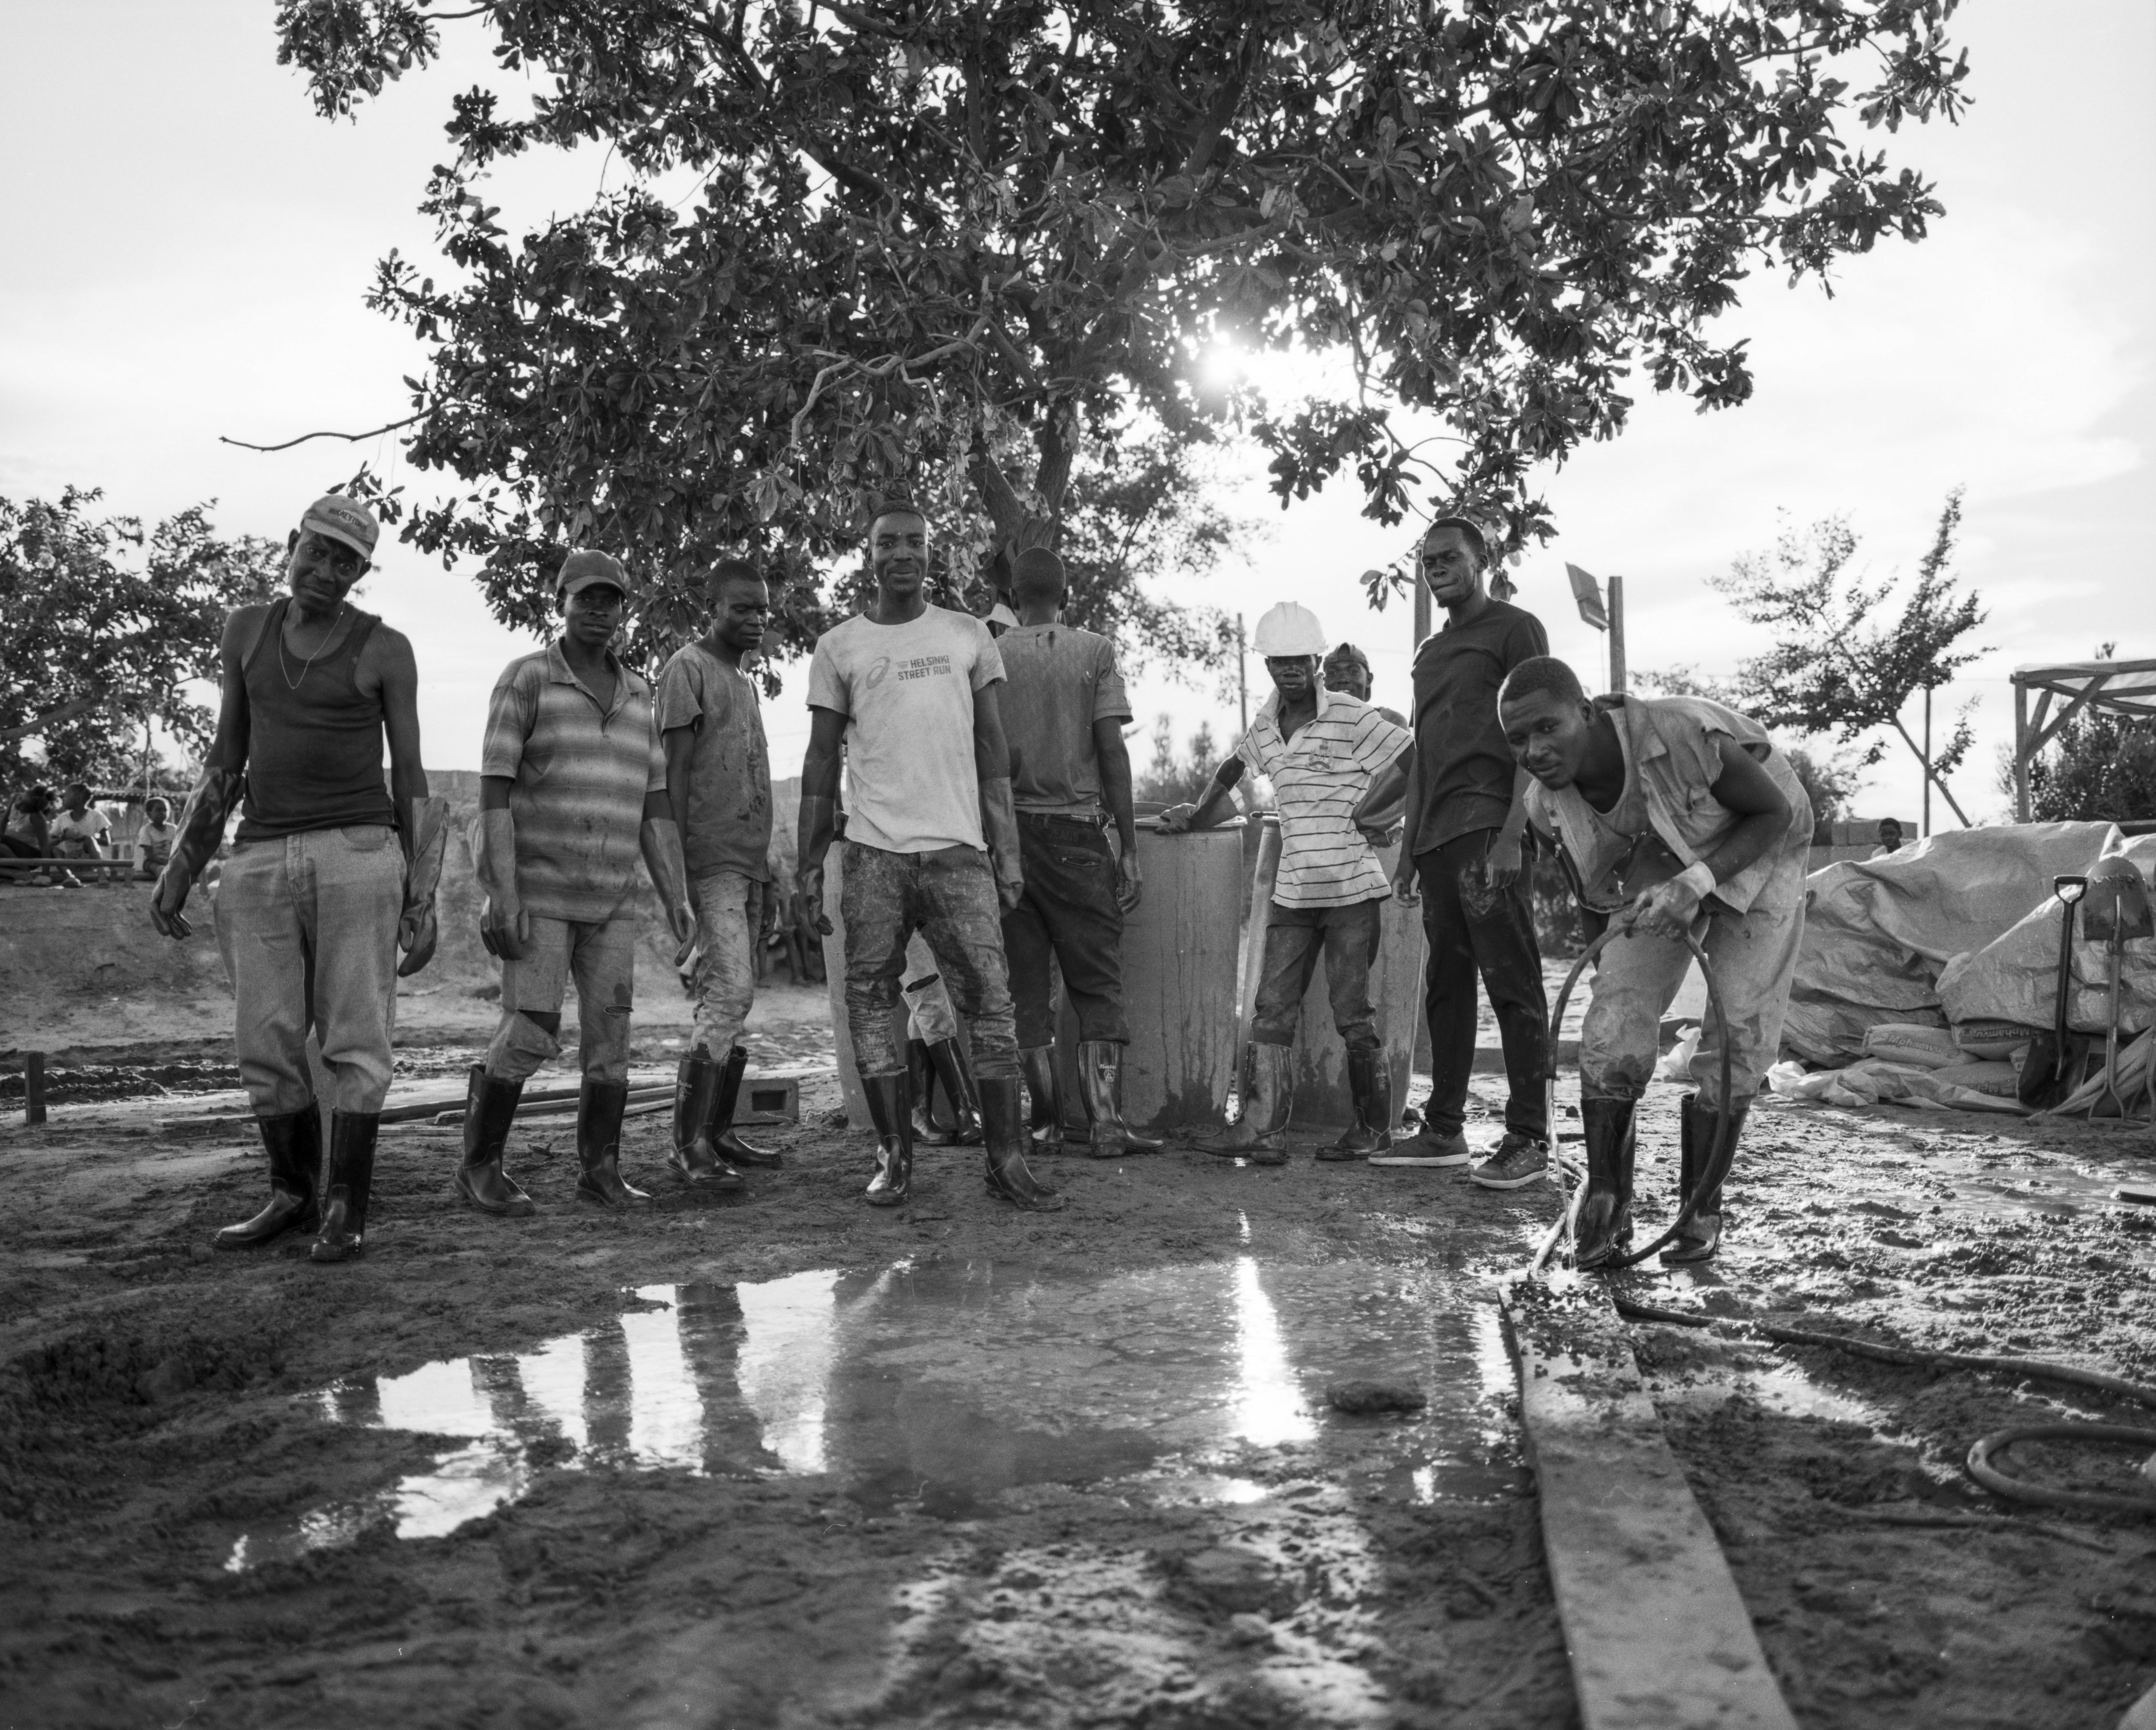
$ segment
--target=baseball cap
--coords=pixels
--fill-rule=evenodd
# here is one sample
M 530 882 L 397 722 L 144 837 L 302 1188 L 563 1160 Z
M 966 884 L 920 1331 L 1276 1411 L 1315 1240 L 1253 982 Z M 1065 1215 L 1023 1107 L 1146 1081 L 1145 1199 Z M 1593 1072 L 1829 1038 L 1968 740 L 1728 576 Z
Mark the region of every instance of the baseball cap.
M 356 551 L 364 559 L 370 560 L 379 537 L 379 523 L 367 507 L 347 495 L 330 493 L 316 500 L 303 514 L 300 526 L 303 531 L 319 533 Z
M 1357 665 L 1368 671 L 1370 665 L 1367 654 L 1362 649 L 1350 642 L 1342 642 L 1335 647 L 1325 656 L 1325 665 L 1329 666 L 1336 665 Z
M 572 552 L 564 561 L 557 577 L 557 597 L 567 598 L 590 587 L 603 583 L 619 588 L 626 598 L 632 591 L 620 563 L 609 555 L 589 548 Z

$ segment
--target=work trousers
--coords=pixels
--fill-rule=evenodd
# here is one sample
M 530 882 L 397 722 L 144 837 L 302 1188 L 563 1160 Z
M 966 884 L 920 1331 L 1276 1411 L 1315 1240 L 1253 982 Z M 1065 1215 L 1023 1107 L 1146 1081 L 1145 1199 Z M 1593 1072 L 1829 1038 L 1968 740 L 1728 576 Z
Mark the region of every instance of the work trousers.
M 699 925 L 699 955 L 692 985 L 697 1002 L 690 1047 L 723 1062 L 741 1036 L 746 1019 L 753 1004 L 757 975 L 756 950 L 768 886 L 739 871 L 722 869 L 701 873 L 691 881 Z
M 1269 906 L 1263 964 L 1251 1031 L 1254 1043 L 1284 1046 L 1293 1045 L 1303 1001 L 1321 953 L 1325 962 L 1328 995 L 1335 1026 L 1350 1053 L 1376 1052 L 1380 1047 L 1369 977 L 1379 947 L 1383 896 L 1341 906 L 1286 906 L 1276 902 Z
M 1424 1110 L 1429 1133 L 1441 1137 L 1460 1132 L 1476 1047 L 1479 978 L 1496 1020 L 1507 1077 L 1507 1130 L 1542 1142 L 1548 1139 L 1547 1082 L 1552 1070 L 1548 1009 L 1526 865 L 1511 886 L 1491 895 L 1479 878 L 1496 829 L 1471 830 L 1414 858 L 1426 942 L 1425 1013 L 1431 1050 L 1432 1091 Z
M 487 1054 L 485 1070 L 494 1078 L 522 1082 L 560 1052 L 559 1016 L 572 977 L 578 993 L 581 1074 L 589 1081 L 617 1084 L 627 1081 L 629 1061 L 636 919 L 632 903 L 603 922 L 574 922 L 531 916 L 524 957 L 503 961 L 501 1019 Z
M 398 927 L 407 866 L 393 829 L 369 824 L 236 844 L 223 867 L 213 903 L 218 943 L 234 996 L 236 1044 L 241 1079 L 257 1115 L 282 1115 L 309 1108 L 316 1101 L 305 1054 L 310 1024 L 317 1033 L 333 1110 L 357 1113 L 379 1112 L 391 1078 Z
M 925 939 L 916 932 L 907 945 L 907 964 L 901 981 L 902 1000 L 908 1009 L 906 1038 L 932 1045 L 958 1037 L 959 1025 L 937 961 Z
M 918 853 L 896 853 L 850 839 L 844 844 L 841 911 L 845 928 L 845 1005 L 857 1070 L 865 1079 L 901 1073 L 906 1065 L 893 1037 L 893 1018 L 910 937 L 919 930 L 934 952 L 957 1011 L 969 1023 L 973 1067 L 981 1079 L 1014 1078 L 1019 1074 L 1013 1009 L 1000 929 L 998 900 L 987 852 L 963 845 Z
M 1052 1045 L 1056 1036 L 1055 967 L 1059 963 L 1081 1040 L 1127 1044 L 1130 1034 L 1123 1009 L 1121 953 L 1123 919 L 1116 896 L 1116 863 L 1108 839 L 1097 820 L 1021 811 L 1017 816 L 1025 892 L 1018 907 L 1003 916 L 1002 929 L 1014 1001 L 1018 1045 L 1026 1050 Z
M 1731 1092 L 1738 1100 L 1753 1096 L 1777 1055 L 1804 927 L 1804 906 L 1800 898 L 1792 904 L 1755 908 L 1744 915 L 1716 912 L 1703 921 L 1707 977 L 1713 990 L 1691 1072 L 1703 1105 L 1717 1109 L 1721 1103 L 1721 1054 L 1726 1040 L 1731 1062 Z M 1681 985 L 1692 957 L 1681 939 L 1633 933 L 1616 937 L 1598 957 L 1583 1029 L 1581 1059 L 1582 1097 L 1636 1101 L 1651 1076 L 1659 1055 L 1660 1021 Z

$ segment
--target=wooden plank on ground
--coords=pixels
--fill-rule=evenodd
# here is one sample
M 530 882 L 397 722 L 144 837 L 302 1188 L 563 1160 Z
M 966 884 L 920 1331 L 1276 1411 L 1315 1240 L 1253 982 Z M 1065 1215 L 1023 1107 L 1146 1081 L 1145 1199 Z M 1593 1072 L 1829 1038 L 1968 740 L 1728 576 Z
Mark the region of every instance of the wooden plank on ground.
M 1640 1378 L 1625 1332 L 1599 1280 L 1563 1289 L 1521 1279 L 1507 1285 L 1502 1297 L 1519 1367 L 1522 1419 L 1536 1476 L 1547 1551 L 1584 1730 L 1795 1730 L 1724 1557 L 1670 1446 Z

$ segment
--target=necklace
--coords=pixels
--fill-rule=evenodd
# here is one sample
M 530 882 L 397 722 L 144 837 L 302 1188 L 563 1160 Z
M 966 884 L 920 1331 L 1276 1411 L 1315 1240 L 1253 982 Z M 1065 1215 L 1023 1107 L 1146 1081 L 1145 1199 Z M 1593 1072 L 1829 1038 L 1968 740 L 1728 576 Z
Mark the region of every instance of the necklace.
M 342 616 L 346 603 L 341 602 L 327 632 L 315 653 L 307 658 L 298 680 L 290 676 L 285 656 L 283 624 L 280 619 L 277 635 L 280 673 L 290 690 L 296 690 L 320 655 L 327 647 Z

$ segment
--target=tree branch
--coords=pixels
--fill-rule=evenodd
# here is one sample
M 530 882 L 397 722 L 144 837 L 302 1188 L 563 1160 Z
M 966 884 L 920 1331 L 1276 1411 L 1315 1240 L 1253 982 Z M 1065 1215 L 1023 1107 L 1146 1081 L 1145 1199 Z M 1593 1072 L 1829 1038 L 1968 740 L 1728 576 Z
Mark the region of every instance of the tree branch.
M 423 410 L 406 418 L 367 431 L 352 433 L 317 430 L 279 444 L 260 444 L 220 435 L 219 442 L 259 452 L 275 452 L 290 449 L 315 439 L 328 437 L 357 443 L 413 424 L 423 418 L 428 411 Z
M 104 693 L 74 699 L 23 724 L 0 730 L 0 742 L 9 742 L 39 733 L 44 728 L 69 720 L 97 707 L 104 700 Z
M 1897 716 L 1892 717 L 1892 724 L 1922 766 L 1926 776 L 1937 788 L 1965 829 L 1974 826 L 1921 748 Z

